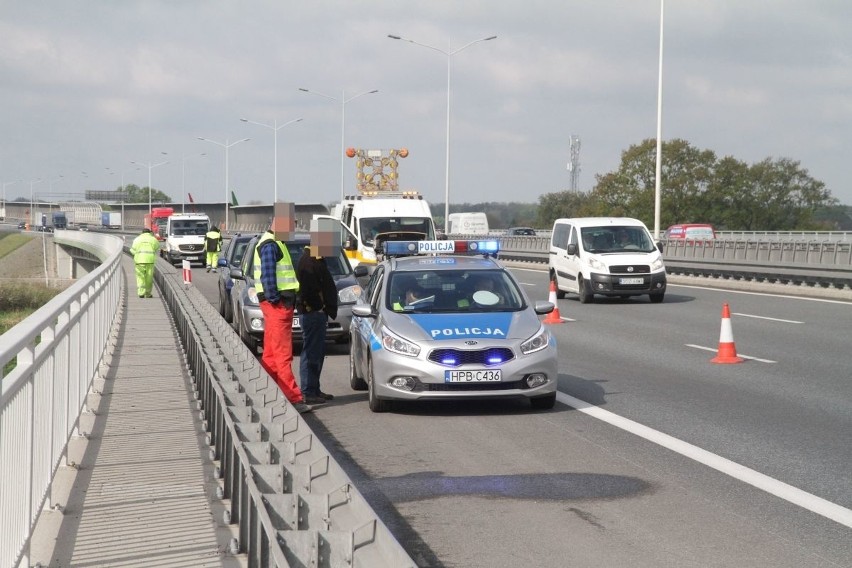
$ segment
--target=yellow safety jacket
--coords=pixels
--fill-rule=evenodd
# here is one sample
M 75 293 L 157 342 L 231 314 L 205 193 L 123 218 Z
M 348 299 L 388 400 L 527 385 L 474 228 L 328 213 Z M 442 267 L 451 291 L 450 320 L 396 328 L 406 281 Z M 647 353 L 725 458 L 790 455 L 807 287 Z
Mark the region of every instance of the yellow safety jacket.
M 276 277 L 277 289 L 280 291 L 290 290 L 295 292 L 299 290 L 299 285 L 289 252 L 286 246 L 281 242 L 275 240 L 273 235 L 267 232 L 258 241 L 254 251 L 254 284 L 255 290 L 259 293 L 263 293 L 263 287 L 261 279 L 261 261 L 259 251 L 261 247 L 270 241 L 274 241 L 279 247 L 282 253 L 282 257 L 276 264 Z
M 131 246 L 130 251 L 134 256 L 134 262 L 138 264 L 151 264 L 155 263 L 157 250 L 159 250 L 160 244 L 156 237 L 152 233 L 144 232 L 135 238 Z
M 208 252 L 220 252 L 222 244 L 222 237 L 220 232 L 211 230 L 205 234 L 205 250 Z

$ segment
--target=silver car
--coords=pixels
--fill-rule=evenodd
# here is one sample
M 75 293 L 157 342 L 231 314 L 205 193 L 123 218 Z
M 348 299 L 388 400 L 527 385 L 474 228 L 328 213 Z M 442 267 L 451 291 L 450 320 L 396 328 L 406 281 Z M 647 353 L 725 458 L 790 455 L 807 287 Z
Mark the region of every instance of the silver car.
M 264 320 L 254 285 L 254 257 L 255 247 L 259 236 L 254 236 L 247 245 L 239 268 L 231 267 L 229 275 L 233 281 L 231 293 L 232 309 L 232 326 L 252 352 L 257 354 L 262 346 L 264 330 Z M 367 269 L 363 265 L 353 269 L 344 253 L 341 249 L 336 256 L 326 258 L 326 263 L 338 289 L 338 310 L 337 317 L 328 321 L 327 340 L 343 343 L 348 342 L 351 313 L 351 308 L 362 291 L 357 279 L 366 277 Z M 310 241 L 310 234 L 297 233 L 293 239 L 285 242 L 295 267 L 305 247 Z M 303 340 L 298 311 L 295 311 L 293 321 L 293 341 L 299 343 Z
M 431 255 L 389 259 L 379 263 L 351 313 L 350 385 L 354 390 L 368 390 L 369 408 L 375 412 L 387 411 L 392 401 L 436 400 L 513 397 L 528 398 L 535 409 L 551 409 L 555 403 L 557 383 L 557 346 L 555 338 L 538 316 L 553 311 L 551 302 L 531 302 L 509 272 L 489 257 Z

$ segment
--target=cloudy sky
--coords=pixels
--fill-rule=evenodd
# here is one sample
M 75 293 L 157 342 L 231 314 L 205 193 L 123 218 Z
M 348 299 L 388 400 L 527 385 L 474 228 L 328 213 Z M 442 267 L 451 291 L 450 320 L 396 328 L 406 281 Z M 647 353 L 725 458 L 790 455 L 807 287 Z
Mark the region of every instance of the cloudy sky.
M 331 203 L 340 197 L 342 161 L 346 193 L 354 191 L 355 161 L 341 158 L 341 131 L 344 124 L 346 148 L 409 148 L 410 156 L 400 163 L 400 186 L 421 191 L 431 202 L 444 202 L 447 123 L 447 62 L 451 63 L 450 203 L 489 201 L 536 202 L 540 195 L 570 188 L 569 140 L 580 137 L 580 189 L 591 189 L 597 175 L 617 169 L 622 150 L 656 135 L 660 0 L 518 0 L 345 1 L 102 0 L 50 1 L 0 0 L 0 181 L 7 182 L 7 197 L 81 193 L 85 189 L 116 189 L 123 181 L 145 186 L 150 172 L 154 186 L 181 202 L 184 187 L 198 201 L 221 201 L 225 194 L 225 145 L 249 137 L 228 150 L 229 179 L 241 203 L 273 201 L 274 129 L 241 122 L 240 117 L 270 125 L 302 119 L 278 130 L 278 197 L 284 201 Z M 663 139 L 684 138 L 694 146 L 751 163 L 770 157 L 796 159 L 843 203 L 852 205 L 852 4 L 846 0 L 669 0 L 665 6 Z M 494 34 L 498 39 L 476 43 L 448 57 L 444 54 Z M 388 39 L 391 33 L 434 48 Z M 138 170 L 131 162 L 153 164 L 170 163 Z M 340 102 L 375 88 L 378 92 Z M 303 93 L 301 87 L 332 98 Z

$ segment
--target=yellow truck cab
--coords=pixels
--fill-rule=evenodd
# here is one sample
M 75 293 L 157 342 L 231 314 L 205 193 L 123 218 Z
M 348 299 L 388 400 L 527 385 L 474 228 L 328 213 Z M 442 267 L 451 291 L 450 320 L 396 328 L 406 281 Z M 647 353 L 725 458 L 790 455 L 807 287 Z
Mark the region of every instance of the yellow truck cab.
M 398 180 L 398 159 L 408 156 L 408 149 L 368 150 L 349 148 L 346 153 L 349 157 L 356 158 L 356 187 L 358 195 L 345 196 L 343 200 L 334 206 L 331 217 L 340 221 L 344 227 L 343 244 L 352 267 L 364 264 L 371 272 L 378 262 L 376 244 L 389 240 L 435 240 L 435 229 L 429 205 L 417 191 L 400 191 Z

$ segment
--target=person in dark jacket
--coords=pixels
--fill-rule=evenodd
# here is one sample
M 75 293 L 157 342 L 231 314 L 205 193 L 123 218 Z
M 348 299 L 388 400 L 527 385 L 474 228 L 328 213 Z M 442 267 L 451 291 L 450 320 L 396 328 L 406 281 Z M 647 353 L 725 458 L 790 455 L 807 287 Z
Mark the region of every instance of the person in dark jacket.
M 297 263 L 296 273 L 299 284 L 299 298 L 297 302 L 303 337 L 303 344 L 300 359 L 300 385 L 307 404 L 317 404 L 334 399 L 333 395 L 323 392 L 320 386 L 320 380 L 325 354 L 325 344 L 328 320 L 337 318 L 338 301 L 336 284 L 326 264 L 324 257 L 333 255 L 340 242 L 340 235 L 326 226 L 331 220 L 322 219 L 311 221 L 311 245 L 307 247 Z

